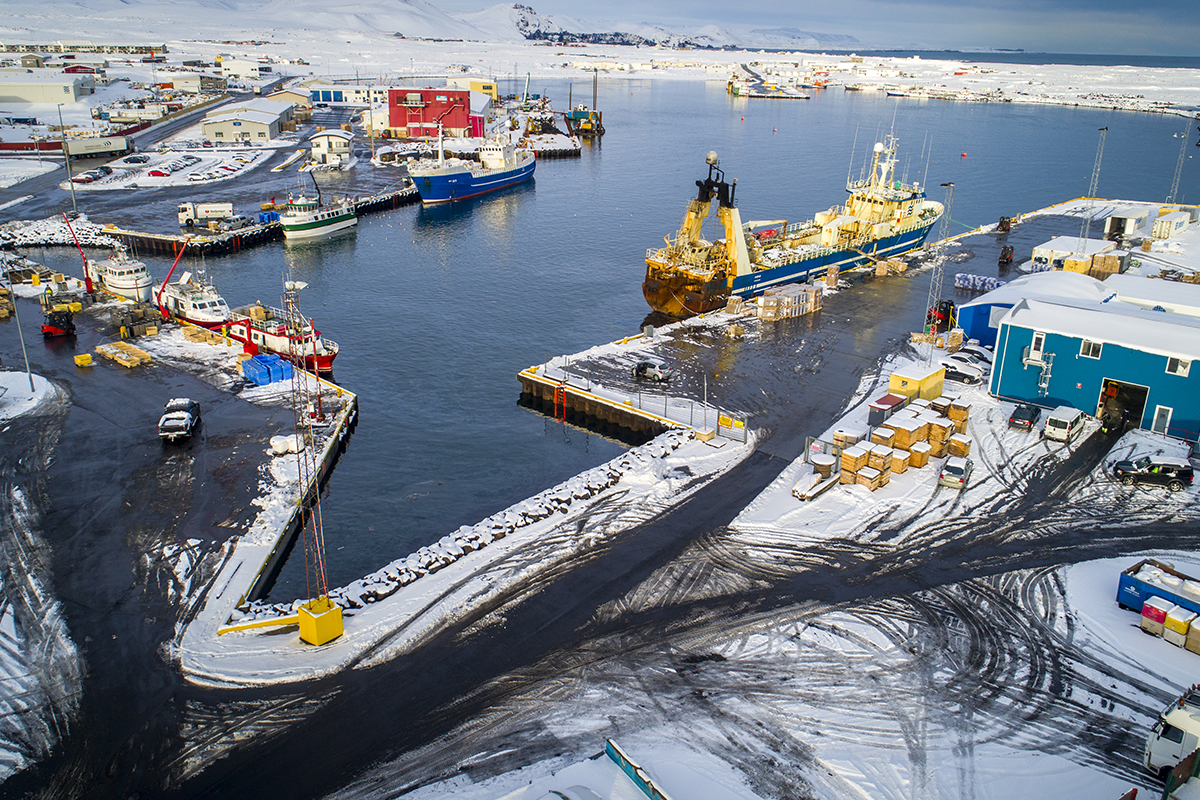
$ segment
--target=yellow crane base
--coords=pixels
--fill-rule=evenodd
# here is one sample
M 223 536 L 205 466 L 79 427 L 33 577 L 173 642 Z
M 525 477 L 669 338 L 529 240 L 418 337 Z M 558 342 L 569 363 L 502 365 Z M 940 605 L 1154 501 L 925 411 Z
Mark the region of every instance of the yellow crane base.
M 341 607 L 329 600 L 327 596 L 321 596 L 301 606 L 298 611 L 301 640 L 317 647 L 342 636 L 344 631 Z

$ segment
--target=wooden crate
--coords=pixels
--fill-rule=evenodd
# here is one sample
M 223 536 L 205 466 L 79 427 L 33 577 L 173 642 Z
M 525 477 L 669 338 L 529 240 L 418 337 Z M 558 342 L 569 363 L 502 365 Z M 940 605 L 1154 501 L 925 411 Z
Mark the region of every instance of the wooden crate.
M 840 484 L 846 485 L 847 484 L 853 484 L 857 483 L 857 474 L 853 471 L 842 469 L 840 472 Z
M 929 431 L 928 440 L 931 444 L 944 442 L 954 435 L 955 430 L 953 422 L 945 418 L 940 418 L 929 423 Z
M 892 447 L 907 450 L 916 442 L 922 441 L 921 436 L 923 431 L 927 439 L 928 425 L 911 416 L 900 418 L 894 417 L 883 424 L 893 432 Z
M 954 400 L 947 409 L 946 416 L 950 419 L 956 422 L 968 419 L 971 406 L 969 402 L 958 400 Z
M 873 432 L 871 438 L 872 443 L 890 448 L 894 446 L 895 431 L 888 427 L 880 427 Z
M 944 395 L 930 401 L 930 408 L 941 416 L 947 416 L 950 406 L 958 399 L 951 396 Z
M 947 450 L 951 456 L 960 457 L 969 457 L 972 443 L 971 438 L 963 434 L 956 434 L 951 436 L 947 443 Z
M 841 463 L 841 469 L 856 472 L 867 466 L 868 456 L 867 450 L 863 446 L 856 445 L 842 450 Z
M 857 473 L 857 484 L 865 486 L 870 490 L 874 491 L 879 488 L 880 472 L 869 467 L 865 467 Z
M 930 449 L 929 454 L 930 458 L 941 458 L 947 455 L 947 444 L 943 441 L 930 441 L 929 444 Z
M 931 448 L 929 444 L 925 442 L 916 442 L 910 450 L 909 462 L 909 466 L 916 468 L 923 468 L 928 464 Z
M 868 452 L 867 466 L 873 469 L 882 471 L 890 468 L 892 453 L 892 448 L 882 445 L 874 445 Z
M 966 434 L 968 425 L 968 420 L 964 419 L 963 420 L 955 421 L 954 424 L 955 432 L 961 434 Z
M 907 471 L 910 461 L 910 453 L 903 450 L 895 449 L 892 454 L 891 469 L 893 473 L 901 474 Z

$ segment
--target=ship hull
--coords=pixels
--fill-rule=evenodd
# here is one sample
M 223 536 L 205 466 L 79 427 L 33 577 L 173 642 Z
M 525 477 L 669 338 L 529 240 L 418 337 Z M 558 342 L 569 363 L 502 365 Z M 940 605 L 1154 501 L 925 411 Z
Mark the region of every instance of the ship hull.
M 864 250 L 871 258 L 856 250 L 834 251 L 793 263 L 736 277 L 731 289 L 725 280 L 699 281 L 678 270 L 664 275 L 653 262 L 647 261 L 647 276 L 643 286 L 643 293 L 649 305 L 656 311 L 675 318 L 682 318 L 717 310 L 725 305 L 731 295 L 749 298 L 775 286 L 805 281 L 826 276 L 831 265 L 836 265 L 839 273 L 860 267 L 874 259 L 883 260 L 921 247 L 936 220 L 932 220 L 928 225 L 872 242 Z
M 357 226 L 357 217 L 353 215 L 339 217 L 315 222 L 283 224 L 283 234 L 286 241 L 293 241 L 311 239 L 324 236 Z
M 532 158 L 527 163 L 511 170 L 499 171 L 477 176 L 466 170 L 450 172 L 437 172 L 423 175 L 419 173 L 412 175 L 414 185 L 423 204 L 429 205 L 467 199 L 503 189 L 523 182 L 533 177 L 536 165 L 536 159 Z

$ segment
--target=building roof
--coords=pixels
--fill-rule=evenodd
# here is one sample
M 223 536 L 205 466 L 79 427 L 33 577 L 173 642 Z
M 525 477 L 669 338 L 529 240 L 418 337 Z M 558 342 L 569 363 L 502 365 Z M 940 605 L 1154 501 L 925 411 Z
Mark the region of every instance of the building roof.
M 1000 324 L 1122 346 L 1139 351 L 1189 360 L 1200 358 L 1200 319 L 1181 315 L 1146 310 L 1126 303 L 1116 302 L 1089 303 L 1085 302 L 1047 302 L 1024 298 L 1001 319 Z
M 1118 297 L 1121 301 L 1151 310 L 1157 305 L 1168 312 L 1200 318 L 1200 284 L 1185 283 L 1154 278 L 1122 274 L 1114 274 L 1103 283 L 1106 288 L 1116 291 Z
M 294 108 L 295 104 L 287 101 L 277 100 L 271 100 L 267 98 L 257 98 L 250 100 L 233 103 L 210 111 L 206 116 L 211 118 L 226 115 L 232 112 L 241 110 L 268 113 L 277 117 Z
M 64 73 L 56 71 L 43 73 L 15 72 L 4 72 L 0 77 L 0 83 L 11 84 L 38 85 L 64 85 L 84 82 L 94 76 L 86 74 L 74 73 Z
M 1074 254 L 1081 253 L 1086 256 L 1094 255 L 1115 248 L 1115 243 L 1107 240 L 1085 239 L 1075 236 L 1060 236 L 1040 245 L 1035 246 L 1034 250 L 1048 249 L 1057 252 L 1070 253 Z
M 328 136 L 342 138 L 349 141 L 354 139 L 354 134 L 351 132 L 338 129 L 330 129 L 313 134 L 310 138 L 311 141 L 320 137 L 324 137 Z
M 1101 301 L 1113 294 L 1113 289 L 1106 288 L 1107 284 L 1085 274 L 1066 271 L 1048 271 L 1020 277 L 967 303 L 962 304 L 960 308 L 995 305 L 1012 306 L 1024 298 L 1052 301 L 1065 299 Z
M 254 122 L 261 124 L 268 125 L 279 121 L 278 115 L 264 112 L 237 109 L 228 113 L 220 115 L 207 117 L 204 121 L 204 124 L 214 123 L 219 123 L 231 120 L 236 120 Z

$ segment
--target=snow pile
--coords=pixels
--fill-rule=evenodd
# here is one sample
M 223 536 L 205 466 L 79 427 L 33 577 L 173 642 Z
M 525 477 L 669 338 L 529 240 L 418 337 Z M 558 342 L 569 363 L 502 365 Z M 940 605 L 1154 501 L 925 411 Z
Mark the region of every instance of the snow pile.
M 60 389 L 40 375 L 32 375 L 32 390 L 30 384 L 30 376 L 24 372 L 14 371 L 2 371 L 0 375 L 0 423 L 32 412 L 44 403 L 51 399 L 64 396 Z
M 0 242 L 16 247 L 27 247 L 61 245 L 74 245 L 77 239 L 80 246 L 116 248 L 120 244 L 118 240 L 105 234 L 102 226 L 89 222 L 82 213 L 69 227 L 61 216 L 52 217 L 36 221 L 15 221 L 0 227 Z
M 650 471 L 658 479 L 667 472 L 662 461 L 692 437 L 690 432 L 673 430 L 642 446 L 635 448 L 603 465 L 588 471 L 498 513 L 473 526 L 463 526 L 454 532 L 402 559 L 396 560 L 370 575 L 329 592 L 329 598 L 345 609 L 358 609 L 388 597 L 401 588 L 454 563 L 465 555 L 480 549 L 524 527 L 558 514 L 567 514 L 573 502 L 588 500 L 619 482 L 627 473 Z M 291 603 L 252 603 L 244 613 L 235 613 L 230 621 L 239 622 L 289 615 L 303 599 Z

